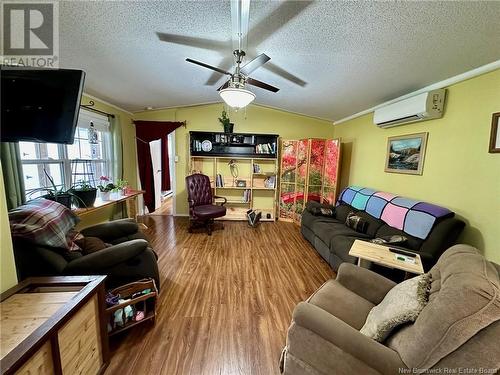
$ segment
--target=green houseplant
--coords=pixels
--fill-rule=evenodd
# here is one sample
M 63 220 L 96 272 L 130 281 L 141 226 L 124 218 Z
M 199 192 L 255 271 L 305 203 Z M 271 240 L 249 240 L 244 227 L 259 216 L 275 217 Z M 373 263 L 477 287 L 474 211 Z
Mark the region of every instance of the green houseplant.
M 71 193 L 77 197 L 75 204 L 80 208 L 91 207 L 94 205 L 96 199 L 97 193 L 97 188 L 93 187 L 89 181 L 80 181 L 70 189 Z
M 110 200 L 110 195 L 113 190 L 116 189 L 116 185 L 111 182 L 109 177 L 105 176 L 101 176 L 99 185 L 96 187 L 99 189 L 100 195 L 101 200 L 106 201 Z
M 52 177 L 48 173 L 44 168 L 44 173 L 46 177 L 52 186 L 53 187 L 43 187 L 32 190 L 29 193 L 30 196 L 35 193 L 40 192 L 46 192 L 46 194 L 40 197 L 47 199 L 58 202 L 62 204 L 71 210 L 71 206 L 73 199 L 78 200 L 80 199 L 72 193 L 71 190 L 66 191 L 62 189 L 58 189 Z
M 227 117 L 227 113 L 224 109 L 221 114 L 221 117 L 218 118 L 219 122 L 222 124 L 225 133 L 231 133 L 233 132 L 234 124 L 230 122 L 230 120 L 228 116 Z

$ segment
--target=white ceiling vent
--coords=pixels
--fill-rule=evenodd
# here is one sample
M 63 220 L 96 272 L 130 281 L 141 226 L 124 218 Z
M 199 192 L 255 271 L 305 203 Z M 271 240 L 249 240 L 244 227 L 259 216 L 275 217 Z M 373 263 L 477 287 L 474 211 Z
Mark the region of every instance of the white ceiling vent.
M 414 96 L 380 108 L 375 110 L 374 115 L 374 123 L 379 127 L 384 128 L 420 121 L 439 118 L 443 116 L 446 89 L 439 89 L 419 94 Z

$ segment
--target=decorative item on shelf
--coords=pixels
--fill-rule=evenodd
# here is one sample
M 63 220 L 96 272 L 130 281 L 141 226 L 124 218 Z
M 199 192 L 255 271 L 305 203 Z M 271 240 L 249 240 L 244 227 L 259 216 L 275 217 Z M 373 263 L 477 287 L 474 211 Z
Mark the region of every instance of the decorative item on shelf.
M 212 149 L 212 142 L 209 140 L 205 140 L 201 143 L 201 147 L 202 151 L 206 152 L 210 152 Z
M 489 149 L 489 153 L 500 153 L 500 128 L 499 130 L 500 124 L 500 112 L 496 112 L 498 113 L 493 113 L 492 118 L 491 127 L 490 142 Z
M 276 177 L 277 176 L 273 175 L 268 177 L 264 180 L 264 186 L 269 189 L 274 189 L 276 186 Z
M 233 178 L 233 186 L 234 186 L 239 173 L 238 171 L 238 167 L 236 162 L 235 159 L 231 159 L 228 163 L 229 167 L 230 167 L 230 171 Z
M 261 166 L 258 164 L 254 164 L 253 167 L 253 173 L 257 173 L 255 174 L 261 173 Z
M 227 113 L 224 109 L 221 114 L 221 117 L 218 118 L 219 122 L 222 124 L 225 133 L 231 133 L 233 132 L 234 124 L 230 122 L 230 120 L 228 116 L 227 118 Z
M 77 207 L 82 208 L 92 207 L 95 202 L 97 194 L 97 188 L 94 187 L 90 181 L 80 180 L 77 184 L 73 186 L 70 190 L 71 193 L 79 199 L 75 199 L 75 203 Z
M 423 133 L 413 134 L 393 137 L 388 138 L 385 172 L 422 175 L 428 132 Z
M 236 180 L 236 186 L 239 187 L 246 187 L 246 181 L 244 180 Z

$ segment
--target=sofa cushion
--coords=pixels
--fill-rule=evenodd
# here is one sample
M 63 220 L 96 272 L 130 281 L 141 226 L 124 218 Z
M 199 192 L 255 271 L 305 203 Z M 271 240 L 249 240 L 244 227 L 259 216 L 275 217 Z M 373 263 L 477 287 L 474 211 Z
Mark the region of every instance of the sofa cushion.
M 337 223 L 338 221 L 337 219 L 330 217 L 313 215 L 312 213 L 307 210 L 306 210 L 302 213 L 301 218 L 301 225 L 313 230 L 314 227 L 316 223 L 321 223 L 319 222 L 328 223 Z
M 342 221 L 340 222 L 345 222 L 349 213 L 352 212 L 357 212 L 358 210 L 344 203 L 342 203 L 337 206 L 335 211 L 337 220 Z
M 359 330 L 363 325 L 369 312 L 375 305 L 351 291 L 335 280 L 332 279 L 323 284 L 307 301 L 319 307 L 355 328 Z
M 366 233 L 371 237 L 375 237 L 376 234 L 379 229 L 385 224 L 382 220 L 374 218 L 374 217 L 367 213 L 363 211 L 357 211 L 356 214 L 357 215 L 363 218 L 367 223 L 367 228 Z
M 464 344 L 480 331 L 494 322 L 500 320 L 500 281 L 498 272 L 494 265 L 486 260 L 476 249 L 466 245 L 456 245 L 447 250 L 440 258 L 438 262 L 430 271 L 432 280 L 429 302 L 419 315 L 414 324 L 393 335 L 388 342 L 389 347 L 397 351 L 407 366 L 411 368 L 428 369 Z

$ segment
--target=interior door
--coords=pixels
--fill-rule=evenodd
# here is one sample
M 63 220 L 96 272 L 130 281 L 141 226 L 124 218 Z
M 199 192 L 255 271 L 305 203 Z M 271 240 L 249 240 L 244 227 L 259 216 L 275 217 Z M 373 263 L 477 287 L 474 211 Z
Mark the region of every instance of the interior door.
M 155 197 L 155 210 L 161 206 L 161 175 L 162 171 L 161 166 L 161 140 L 156 140 L 149 143 L 151 155 L 153 170 L 154 183 Z

